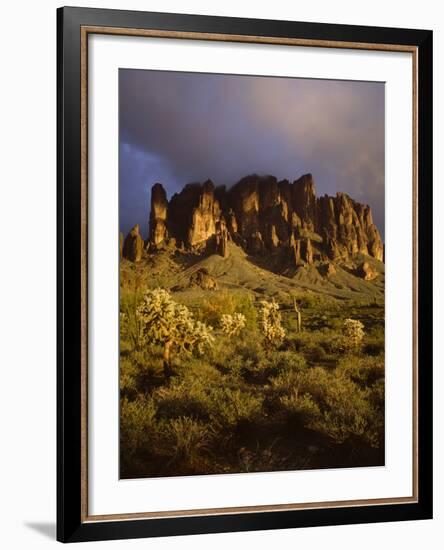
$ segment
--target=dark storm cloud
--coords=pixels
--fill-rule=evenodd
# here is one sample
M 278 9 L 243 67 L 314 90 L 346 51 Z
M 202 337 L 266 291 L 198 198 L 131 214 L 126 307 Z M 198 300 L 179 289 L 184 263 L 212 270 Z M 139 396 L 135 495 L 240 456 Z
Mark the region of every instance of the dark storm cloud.
M 217 184 L 231 185 L 245 175 L 252 173 L 269 174 L 292 180 L 307 172 L 313 173 L 318 194 L 334 194 L 338 191 L 348 192 L 355 199 L 372 205 L 375 222 L 383 233 L 384 227 L 384 84 L 375 83 L 183 73 L 153 71 L 121 70 L 119 75 L 120 135 L 120 224 L 124 233 L 137 221 L 146 233 L 151 185 L 157 181 L 163 183 L 169 196 L 188 182 L 211 179 Z

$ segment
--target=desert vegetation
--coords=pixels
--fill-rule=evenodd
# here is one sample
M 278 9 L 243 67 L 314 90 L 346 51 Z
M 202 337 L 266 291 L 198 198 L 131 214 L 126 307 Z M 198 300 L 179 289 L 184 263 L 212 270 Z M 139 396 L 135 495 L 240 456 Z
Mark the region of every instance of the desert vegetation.
M 265 277 L 254 288 L 226 284 L 211 290 L 173 286 L 161 273 L 173 273 L 171 264 L 148 280 L 138 279 L 140 268 L 124 262 L 121 279 L 120 356 L 121 423 L 120 427 L 121 477 L 126 478 L 380 465 L 384 463 L 384 313 L 383 300 L 360 296 L 344 299 L 298 287 L 270 288 Z

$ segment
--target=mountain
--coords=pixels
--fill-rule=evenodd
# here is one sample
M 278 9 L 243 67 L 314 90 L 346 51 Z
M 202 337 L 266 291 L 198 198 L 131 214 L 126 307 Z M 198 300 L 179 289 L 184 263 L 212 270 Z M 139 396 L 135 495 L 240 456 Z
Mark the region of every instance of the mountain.
M 165 190 L 159 182 L 152 186 L 148 239 L 144 243 L 138 225 L 134 226 L 125 239 L 121 235 L 121 254 L 130 264 L 122 264 L 124 280 L 134 275 L 130 265 L 139 265 L 138 276 L 148 280 L 159 278 L 170 288 L 184 289 L 197 286 L 210 289 L 220 285 L 227 288 L 243 287 L 257 293 L 287 292 L 294 287 L 342 298 L 362 296 L 383 298 L 384 288 L 383 244 L 378 230 L 373 221 L 370 207 L 357 202 L 344 193 L 328 196 L 317 197 L 312 176 L 308 173 L 292 183 L 269 176 L 249 175 L 230 188 L 217 187 L 209 180 L 202 184 L 188 184 L 168 201 Z
M 149 246 L 151 250 L 159 248 L 174 239 L 177 247 L 199 252 L 212 251 L 224 256 L 228 253 L 227 242 L 232 241 L 252 256 L 263 256 L 280 251 L 290 264 L 296 266 L 330 260 L 345 260 L 359 253 L 383 261 L 383 244 L 378 230 L 374 224 L 370 207 L 357 202 L 344 193 L 338 193 L 334 197 L 325 195 L 317 198 L 312 175 L 307 174 L 292 183 L 269 176 L 250 175 L 242 179 L 231 188 L 217 187 L 209 180 L 202 184 L 188 184 L 168 201 L 163 185 L 156 183 L 152 189 L 149 228 Z
M 121 265 L 121 283 L 131 287 L 156 285 L 178 290 L 182 293 L 197 287 L 208 290 L 216 288 L 246 289 L 256 295 L 274 295 L 291 292 L 295 289 L 324 294 L 343 299 L 365 298 L 370 301 L 383 299 L 385 274 L 383 259 L 383 246 L 379 232 L 373 221 L 370 207 L 357 202 L 345 194 L 317 197 L 312 176 L 308 173 L 292 183 L 286 180 L 278 181 L 272 176 L 246 176 L 231 188 L 217 187 L 210 181 L 200 184 L 188 184 L 168 201 L 165 190 L 159 182 L 152 187 L 148 238 L 145 243 L 136 224 L 124 240 L 121 234 L 121 256 L 125 261 Z

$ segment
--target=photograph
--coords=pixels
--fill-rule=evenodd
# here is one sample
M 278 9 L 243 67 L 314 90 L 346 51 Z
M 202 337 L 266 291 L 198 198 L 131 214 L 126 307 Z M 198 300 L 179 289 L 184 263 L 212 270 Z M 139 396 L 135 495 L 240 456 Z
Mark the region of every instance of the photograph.
M 119 297 L 120 479 L 385 466 L 385 82 L 337 80 L 120 68 L 118 76 L 119 158 L 119 234 L 115 236 L 116 256 L 119 260 Z
M 433 518 L 433 284 L 432 269 L 433 33 L 425 16 L 376 13 L 371 21 L 349 19 L 349 5 L 341 14 L 336 7 L 323 17 L 304 18 L 300 12 L 279 18 L 244 12 L 237 16 L 75 7 L 57 8 L 57 541 L 70 542 L 205 535 L 297 530 L 312 545 L 312 528 L 363 524 L 414 523 Z M 412 548 L 425 539 L 415 525 Z M 388 540 L 384 529 L 378 546 Z

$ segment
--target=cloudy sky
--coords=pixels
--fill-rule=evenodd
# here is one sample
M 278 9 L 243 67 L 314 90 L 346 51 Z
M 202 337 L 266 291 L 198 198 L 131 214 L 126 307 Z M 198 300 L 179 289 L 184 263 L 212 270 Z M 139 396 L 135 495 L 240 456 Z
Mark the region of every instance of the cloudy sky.
M 143 234 L 147 234 L 151 185 L 157 181 L 163 184 L 169 197 L 188 183 L 210 179 L 216 184 L 232 185 L 248 173 L 269 174 L 292 181 L 308 171 L 313 174 L 318 195 L 345 191 L 357 200 L 371 205 L 377 227 L 384 235 L 384 84 L 380 83 L 189 73 L 120 69 L 119 74 L 119 102 L 120 152 L 119 167 L 120 189 L 120 229 L 125 235 L 135 223 L 140 223 Z

